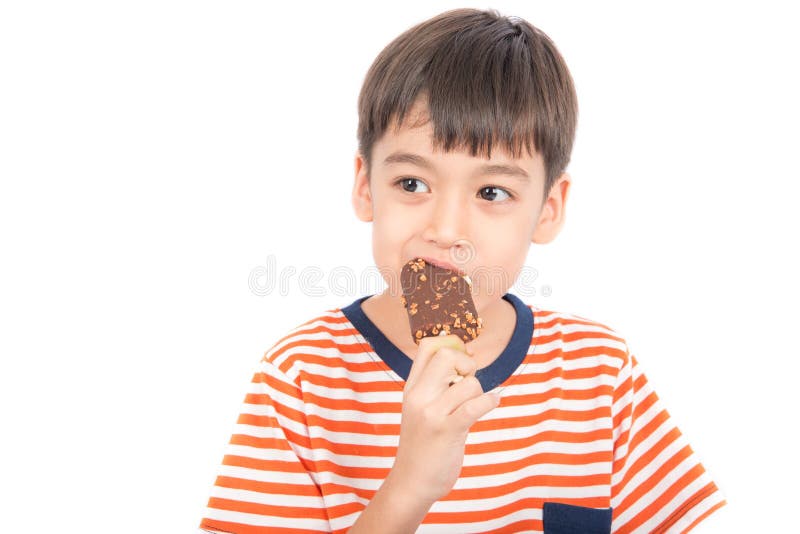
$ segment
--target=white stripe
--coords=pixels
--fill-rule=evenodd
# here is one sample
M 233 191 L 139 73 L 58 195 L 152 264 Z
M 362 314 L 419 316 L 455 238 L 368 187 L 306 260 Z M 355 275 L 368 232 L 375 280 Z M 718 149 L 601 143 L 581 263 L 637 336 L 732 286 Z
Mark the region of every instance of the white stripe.
M 332 312 L 326 313 L 320 313 L 313 319 L 304 324 L 295 327 L 287 332 L 287 336 L 292 336 L 302 331 L 320 326 L 323 326 L 334 329 L 341 329 L 350 324 L 349 321 L 340 322 L 336 323 L 343 317 L 343 312 Z
M 272 505 L 290 507 L 300 507 L 320 509 L 325 509 L 325 504 L 320 497 L 297 495 L 291 495 L 276 493 L 267 493 L 216 486 L 213 486 L 211 495 L 218 498 L 244 502 Z
M 255 460 L 266 460 L 286 462 L 298 463 L 298 456 L 293 450 L 277 449 L 260 449 L 252 447 L 244 447 L 229 444 L 225 450 L 225 455 L 236 456 L 242 457 Z M 257 456 L 249 453 L 257 450 L 269 452 L 269 458 L 263 458 L 264 454 Z
M 534 455 L 545 453 L 572 454 L 584 454 L 608 450 L 611 443 L 607 440 L 598 440 L 596 441 L 578 444 L 547 441 L 541 441 L 527 447 L 505 451 L 476 454 L 465 454 L 463 465 L 466 467 L 501 464 L 523 461 Z M 303 456 L 310 455 L 317 461 L 329 461 L 339 466 L 358 468 L 362 467 L 391 468 L 394 461 L 394 456 L 375 456 L 360 454 L 346 455 L 333 453 L 325 448 L 317 448 L 313 452 L 298 446 L 298 449 Z M 610 473 L 610 463 L 605 462 L 606 467 L 598 472 Z
M 703 476 L 700 476 L 683 489 L 668 503 L 655 514 L 646 521 L 641 527 L 647 531 L 651 531 L 665 520 L 677 509 L 682 505 L 695 493 L 704 487 L 710 480 Z M 648 495 L 652 494 L 652 498 L 648 499 L 651 502 L 664 493 L 669 487 L 678 477 L 670 478 L 661 481 Z M 684 463 L 691 463 L 688 467 L 690 468 L 695 464 L 688 461 Z M 682 470 L 681 476 L 689 468 Z
M 332 367 L 310 362 L 302 362 L 302 369 L 308 373 L 329 378 L 344 378 L 356 383 L 366 383 L 395 381 L 393 377 L 388 374 L 388 371 L 381 369 L 374 371 L 353 371 L 349 370 L 343 365 L 338 365 Z M 320 355 L 321 349 L 308 349 L 308 353 Z M 301 364 L 295 362 L 294 370 L 296 367 Z
M 546 318 L 538 317 L 534 317 L 534 331 L 537 335 L 544 336 L 548 336 L 554 333 L 568 334 L 585 333 L 597 333 L 624 339 L 624 337 L 617 332 L 588 319 L 589 324 L 568 324 L 568 321 L 578 320 L 579 321 L 586 321 L 586 319 L 582 319 L 566 314 L 556 314 Z M 602 343 L 617 348 L 624 347 L 624 343 L 610 338 L 602 338 Z M 553 322 L 552 326 L 546 327 L 542 324 L 552 321 L 555 316 L 560 320 Z
M 616 418 L 632 402 L 634 390 L 633 389 L 633 384 L 631 381 L 631 388 L 616 402 L 612 404 L 612 417 Z M 619 390 L 625 382 L 631 379 L 630 372 L 630 367 L 627 365 L 621 369 L 615 385 L 615 391 Z
M 502 440 L 514 439 L 514 437 L 535 436 L 540 433 L 552 431 L 572 433 L 583 433 L 594 428 L 607 428 L 609 424 L 609 418 L 600 418 L 588 421 L 564 421 L 556 419 L 546 419 L 535 425 L 529 425 L 499 430 L 480 432 L 473 432 L 467 435 L 467 443 L 472 444 L 491 442 L 498 438 Z M 308 429 L 312 436 L 318 436 L 335 443 L 346 445 L 355 445 L 364 444 L 380 446 L 396 446 L 399 436 L 399 427 L 397 434 L 364 434 L 356 432 L 343 432 L 333 431 L 317 425 L 309 425 Z M 269 429 L 240 424 L 235 428 L 240 429 L 242 433 L 259 437 L 270 437 Z M 291 429 L 302 426 L 287 420 L 287 427 Z
M 220 476 L 231 477 L 254 481 L 275 483 L 282 484 L 290 484 L 311 486 L 314 483 L 307 473 L 299 473 L 258 469 L 253 469 L 245 467 L 233 466 L 222 464 L 219 470 Z
M 238 434 L 258 438 L 270 438 L 275 437 L 280 440 L 286 439 L 282 430 L 274 427 L 268 427 L 238 423 L 234 425 L 234 434 Z M 289 430 L 307 437 L 306 430 L 307 427 L 290 419 L 282 419 L 281 424 L 282 428 Z
M 675 428 L 671 420 L 667 419 L 663 421 L 653 432 L 639 443 L 635 450 L 630 451 L 630 446 L 635 437 L 641 432 L 644 427 L 663 411 L 660 403 L 656 402 L 644 413 L 637 418 L 630 429 L 627 441 L 614 452 L 614 456 L 615 460 L 623 457 L 628 456 L 625 465 L 625 469 L 617 473 L 612 481 L 612 485 L 616 484 L 622 479 L 627 468 L 644 454 L 667 433 Z
M 277 389 L 272 388 L 267 382 L 251 382 L 248 393 L 256 395 L 266 395 L 274 402 L 301 412 L 304 407 L 302 400 L 290 395 L 288 395 Z M 261 403 L 253 404 L 244 403 L 244 408 L 253 407 L 259 407 L 264 405 Z M 297 389 L 295 385 L 291 385 L 292 389 Z M 260 408 L 253 408 L 259 411 Z M 261 413 L 257 411 L 253 413 Z
M 528 353 L 528 358 L 532 358 L 536 360 L 547 357 L 545 361 L 536 361 L 525 363 L 520 371 L 520 374 L 543 374 L 559 368 L 567 371 L 571 371 L 595 368 L 601 366 L 608 366 L 614 369 L 618 369 L 620 365 L 620 361 L 619 357 L 603 354 L 580 357 L 564 358 L 559 344 L 554 342 L 551 346 L 552 348 L 545 350 L 542 345 L 537 346 L 534 351 Z
M 305 381 L 303 390 L 310 393 L 327 399 L 336 400 L 348 400 L 352 399 L 361 400 L 368 398 L 370 402 L 379 403 L 401 403 L 403 395 L 402 389 L 399 388 L 395 391 L 370 391 L 362 393 L 358 393 L 349 387 L 332 387 L 320 385 Z M 375 382 L 395 382 L 387 377 L 386 373 L 382 373 L 382 379 Z M 330 378 L 327 374 L 325 378 Z
M 386 447 L 389 446 L 396 447 L 399 439 L 399 434 L 384 435 L 374 434 L 366 434 L 343 432 L 334 432 L 318 426 L 309 426 L 309 431 L 316 436 L 320 436 L 329 441 L 340 444 L 347 445 L 356 445 L 361 444 Z
M 528 465 L 521 469 L 506 473 L 479 476 L 461 477 L 456 481 L 454 489 L 481 489 L 497 487 L 516 483 L 521 479 L 533 476 L 547 475 L 565 466 L 548 464 Z M 544 495 L 549 495 L 555 497 L 575 498 L 604 496 L 608 496 L 608 486 L 551 487 L 531 486 L 537 491 L 542 491 Z M 357 488 L 377 490 L 383 480 L 376 479 L 358 479 L 327 471 L 319 471 L 322 476 L 320 480 L 327 481 Z M 593 464 L 601 473 L 607 465 L 606 463 Z
M 657 427 L 653 432 L 640 442 L 634 450 L 628 452 L 628 447 L 635 434 L 632 432 L 627 444 L 621 447 L 620 454 L 626 453 L 627 457 L 624 468 L 615 474 L 612 478 L 611 484 L 613 486 L 617 484 L 622 480 L 630 467 L 640 458 L 647 453 L 668 433 L 674 429 L 669 420 L 667 420 Z M 632 480 L 627 483 L 626 488 L 620 496 L 623 497 L 632 491 Z M 677 446 L 682 447 L 682 440 L 679 436 L 667 449 L 671 449 Z
M 516 406 L 500 407 L 496 409 L 499 413 L 482 418 L 481 421 L 487 421 L 500 419 L 504 417 L 527 417 L 536 416 L 553 409 L 572 412 L 587 412 L 598 408 L 598 399 L 602 407 L 602 400 L 610 400 L 609 396 L 600 396 L 595 399 L 585 400 L 569 400 L 556 397 L 532 406 L 522 407 Z M 343 409 L 329 408 L 315 404 L 309 401 L 306 405 L 308 414 L 318 416 L 329 421 L 350 422 L 362 422 L 370 424 L 400 424 L 400 404 L 396 405 L 397 412 L 371 412 L 354 409 Z M 610 418 L 605 416 L 603 425 L 597 427 L 610 428 Z M 586 423 L 580 422 L 579 424 L 585 427 Z M 592 430 L 595 428 L 585 428 L 585 430 Z
M 225 450 L 225 455 L 242 457 L 256 460 L 273 461 L 279 461 L 296 460 L 297 458 L 291 450 L 278 449 L 255 447 L 243 445 L 232 444 L 228 444 Z
M 674 524 L 673 529 L 678 532 L 682 532 L 687 528 L 696 520 L 710 509 L 724 500 L 724 497 L 720 491 L 716 491 L 706 497 L 690 509 L 679 519 Z
M 675 467 L 651 489 L 632 504 L 620 517 L 620 521 L 626 522 L 652 503 L 677 480 L 697 464 L 696 460 L 690 455 Z M 628 482 L 623 491 L 616 498 L 612 499 L 612 507 L 617 507 L 631 493 L 636 490 L 639 486 L 652 478 L 654 473 L 663 465 L 670 460 L 686 445 L 678 440 L 668 446 Z
M 416 534 L 451 534 L 455 532 L 483 532 L 498 529 L 519 521 L 533 519 L 541 519 L 541 510 L 520 510 L 496 519 L 471 523 L 433 524 L 423 524 L 416 530 Z M 331 520 L 331 526 L 333 530 L 341 530 L 348 529 L 357 519 L 361 512 L 354 513 Z M 514 531 L 517 533 L 534 533 L 541 534 L 542 531 L 527 530 L 523 531 Z
M 326 531 L 331 531 L 328 521 L 319 519 L 301 518 L 288 518 L 274 517 L 261 515 L 210 508 L 207 508 L 206 517 L 210 519 L 244 524 L 248 525 L 270 527 L 278 527 Z
M 538 441 L 527 447 L 510 450 L 478 454 L 465 454 L 464 466 L 493 465 L 525 460 L 535 455 L 548 453 L 581 455 L 596 452 L 607 451 L 611 441 L 605 440 L 598 440 L 584 443 L 571 443 L 551 441 Z M 607 467 L 611 462 L 604 462 Z M 611 472 L 608 468 L 603 472 Z
M 589 336 L 564 342 L 563 337 L 554 339 L 552 343 L 560 343 L 563 352 L 566 353 L 576 352 L 583 349 L 590 348 L 600 348 L 617 351 L 625 353 L 625 343 L 604 337 L 595 337 Z M 584 356 L 577 356 L 569 353 L 569 358 L 594 358 L 594 355 Z M 591 332 L 581 329 L 576 329 L 575 334 L 591 334 Z M 620 356 L 614 356 L 617 362 L 615 367 L 619 367 L 621 361 Z M 562 330 L 558 333 L 563 336 L 570 332 Z
M 550 488 L 530 486 L 521 488 L 510 493 L 494 497 L 488 497 L 476 499 L 450 500 L 443 500 L 435 502 L 428 513 L 490 512 L 522 500 L 531 499 L 550 499 L 552 494 Z M 356 499 L 366 505 L 368 501 L 357 497 L 351 493 L 345 493 L 326 496 L 326 504 L 330 507 L 351 503 Z M 595 486 L 595 496 L 607 495 L 605 486 Z M 535 517 L 533 508 L 526 508 L 529 514 L 529 518 Z M 487 488 L 486 493 L 495 493 L 495 488 Z M 541 510 L 537 510 L 538 514 L 541 518 Z M 475 531 L 475 526 L 471 525 L 471 530 Z
M 584 421 L 566 421 L 558 419 L 545 419 L 535 425 L 519 425 L 507 428 L 468 433 L 466 444 L 478 444 L 529 438 L 533 441 L 537 440 L 537 436 L 544 432 L 586 433 L 598 429 L 608 428 L 610 424 L 610 419 L 606 417 L 601 417 L 590 420 Z M 566 450 L 575 444 L 555 441 L 559 450 Z M 494 419 L 502 419 L 498 413 Z M 509 415 L 509 420 L 513 416 Z
M 513 484 L 520 480 L 533 476 L 545 476 L 554 473 L 563 474 L 559 472 L 566 466 L 551 464 L 544 464 L 540 465 L 528 465 L 521 469 L 506 473 L 467 477 L 460 477 L 453 488 L 462 489 L 481 489 Z M 608 495 L 608 489 L 606 485 L 600 486 L 592 486 L 556 487 L 532 486 L 537 491 L 541 491 L 543 495 L 548 495 L 560 497 L 592 497 Z M 603 463 L 589 464 L 601 473 L 607 468 L 607 464 Z M 578 471 L 580 475 L 593 473 L 581 473 L 580 468 L 586 465 L 570 470 L 574 472 Z

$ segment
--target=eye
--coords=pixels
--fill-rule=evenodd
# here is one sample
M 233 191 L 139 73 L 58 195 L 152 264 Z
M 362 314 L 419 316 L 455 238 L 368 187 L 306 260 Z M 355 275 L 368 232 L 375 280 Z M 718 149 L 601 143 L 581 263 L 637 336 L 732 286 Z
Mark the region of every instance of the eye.
M 400 186 L 403 190 L 410 193 L 421 192 L 429 192 L 429 190 L 423 182 L 416 178 L 405 177 L 395 182 L 395 186 Z M 419 191 L 419 185 L 421 185 L 424 191 Z
M 479 191 L 479 195 L 485 200 L 491 201 L 495 201 L 499 202 L 513 198 L 511 194 L 504 189 L 494 186 L 486 186 Z M 500 197 L 498 201 L 498 194 Z

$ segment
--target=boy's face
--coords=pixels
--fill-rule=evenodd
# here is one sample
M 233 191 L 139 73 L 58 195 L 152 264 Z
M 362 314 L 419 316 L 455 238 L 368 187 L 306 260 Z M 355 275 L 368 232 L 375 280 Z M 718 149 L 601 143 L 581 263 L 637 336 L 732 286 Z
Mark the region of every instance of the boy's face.
M 521 159 L 513 159 L 506 153 L 493 148 L 491 159 L 470 156 L 468 151 L 434 152 L 432 144 L 432 124 L 428 122 L 418 127 L 410 127 L 426 110 L 417 103 L 403 128 L 396 132 L 390 130 L 374 145 L 370 179 L 363 158 L 357 153 L 353 203 L 358 219 L 373 222 L 373 257 L 393 297 L 401 296 L 400 271 L 405 263 L 417 257 L 428 258 L 455 267 L 471 277 L 476 308 L 480 311 L 503 296 L 515 281 L 525 261 L 530 243 L 547 243 L 556 236 L 563 222 L 564 206 L 570 181 L 568 174 L 562 175 L 545 200 L 544 195 L 545 169 L 541 156 L 529 157 L 525 150 Z M 515 169 L 514 175 L 495 166 L 509 166 Z

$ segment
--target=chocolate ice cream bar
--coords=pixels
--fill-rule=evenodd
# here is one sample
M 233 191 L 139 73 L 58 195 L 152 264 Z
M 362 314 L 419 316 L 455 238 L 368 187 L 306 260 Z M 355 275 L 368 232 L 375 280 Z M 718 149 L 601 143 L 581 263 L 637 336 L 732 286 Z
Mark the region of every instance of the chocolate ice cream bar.
M 433 265 L 420 258 L 408 262 L 403 268 L 401 274 L 401 282 L 404 294 L 402 301 L 408 314 L 414 341 L 418 344 L 423 337 L 442 335 L 455 334 L 466 343 L 473 340 L 480 334 L 482 322 L 478 315 L 472 298 L 471 285 L 469 279 L 452 270 Z

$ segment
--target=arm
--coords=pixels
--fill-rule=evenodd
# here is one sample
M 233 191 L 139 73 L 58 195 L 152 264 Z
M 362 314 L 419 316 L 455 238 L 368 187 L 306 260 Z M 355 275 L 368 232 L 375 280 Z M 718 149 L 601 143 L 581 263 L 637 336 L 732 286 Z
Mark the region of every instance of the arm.
M 414 532 L 421 523 L 432 504 L 415 497 L 412 492 L 403 489 L 394 483 L 390 474 L 376 493 L 349 532 L 351 534 L 371 533 L 380 532 L 387 534 L 397 534 Z

